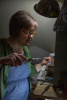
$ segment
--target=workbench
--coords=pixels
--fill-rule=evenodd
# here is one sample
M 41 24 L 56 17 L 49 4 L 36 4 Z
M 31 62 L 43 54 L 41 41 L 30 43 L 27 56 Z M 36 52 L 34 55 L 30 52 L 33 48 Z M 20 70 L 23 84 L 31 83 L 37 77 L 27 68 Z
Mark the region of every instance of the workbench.
M 43 82 L 42 81 L 38 81 L 38 82 L 35 89 L 33 93 L 35 97 L 36 98 L 40 98 L 44 100 L 46 99 L 57 100 L 67 100 L 67 94 L 64 94 L 62 91 L 58 93 L 56 90 L 56 88 L 52 86 L 41 96 L 41 92 L 42 93 L 44 89 L 49 83 L 47 82 L 41 85 L 39 84 Z

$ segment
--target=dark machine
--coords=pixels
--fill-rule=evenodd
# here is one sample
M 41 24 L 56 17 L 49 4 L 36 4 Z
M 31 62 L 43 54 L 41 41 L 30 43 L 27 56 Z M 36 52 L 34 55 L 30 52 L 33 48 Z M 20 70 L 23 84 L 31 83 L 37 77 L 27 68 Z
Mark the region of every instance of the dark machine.
M 64 89 L 64 91 L 66 91 L 67 93 L 67 0 L 64 0 L 63 5 L 60 12 L 58 17 L 54 26 L 54 31 L 56 31 L 56 40 L 55 49 L 55 53 L 54 68 L 53 83 L 53 85 L 56 87 L 60 87 Z

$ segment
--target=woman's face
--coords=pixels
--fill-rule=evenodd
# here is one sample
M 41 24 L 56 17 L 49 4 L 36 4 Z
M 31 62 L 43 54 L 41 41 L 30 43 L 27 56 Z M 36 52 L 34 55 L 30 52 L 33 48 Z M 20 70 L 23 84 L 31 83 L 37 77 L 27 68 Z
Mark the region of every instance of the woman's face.
M 17 42 L 18 42 L 20 46 L 28 46 L 32 40 L 35 35 L 34 28 L 35 27 L 32 27 L 28 30 L 21 29 L 20 32 L 20 34 L 17 38 Z

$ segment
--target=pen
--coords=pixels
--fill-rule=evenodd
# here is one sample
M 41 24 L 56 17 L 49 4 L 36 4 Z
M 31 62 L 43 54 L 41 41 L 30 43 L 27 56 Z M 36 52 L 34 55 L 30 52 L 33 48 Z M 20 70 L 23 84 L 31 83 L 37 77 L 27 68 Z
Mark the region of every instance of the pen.
M 45 88 L 43 92 L 40 94 L 42 95 L 47 91 L 52 84 L 53 83 L 49 83 Z
M 51 78 L 41 83 L 40 84 L 40 85 L 44 84 L 44 83 L 49 81 L 53 79 L 54 78 Z

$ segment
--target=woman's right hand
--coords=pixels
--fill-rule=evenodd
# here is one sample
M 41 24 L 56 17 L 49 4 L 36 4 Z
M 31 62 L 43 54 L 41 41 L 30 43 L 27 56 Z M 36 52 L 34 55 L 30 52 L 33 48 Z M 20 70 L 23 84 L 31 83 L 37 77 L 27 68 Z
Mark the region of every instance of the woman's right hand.
M 15 67 L 22 64 L 23 62 L 29 60 L 25 57 L 21 55 L 23 54 L 13 53 L 7 56 L 1 57 L 0 60 L 0 65 L 10 65 Z M 25 60 L 22 60 L 23 59 Z

